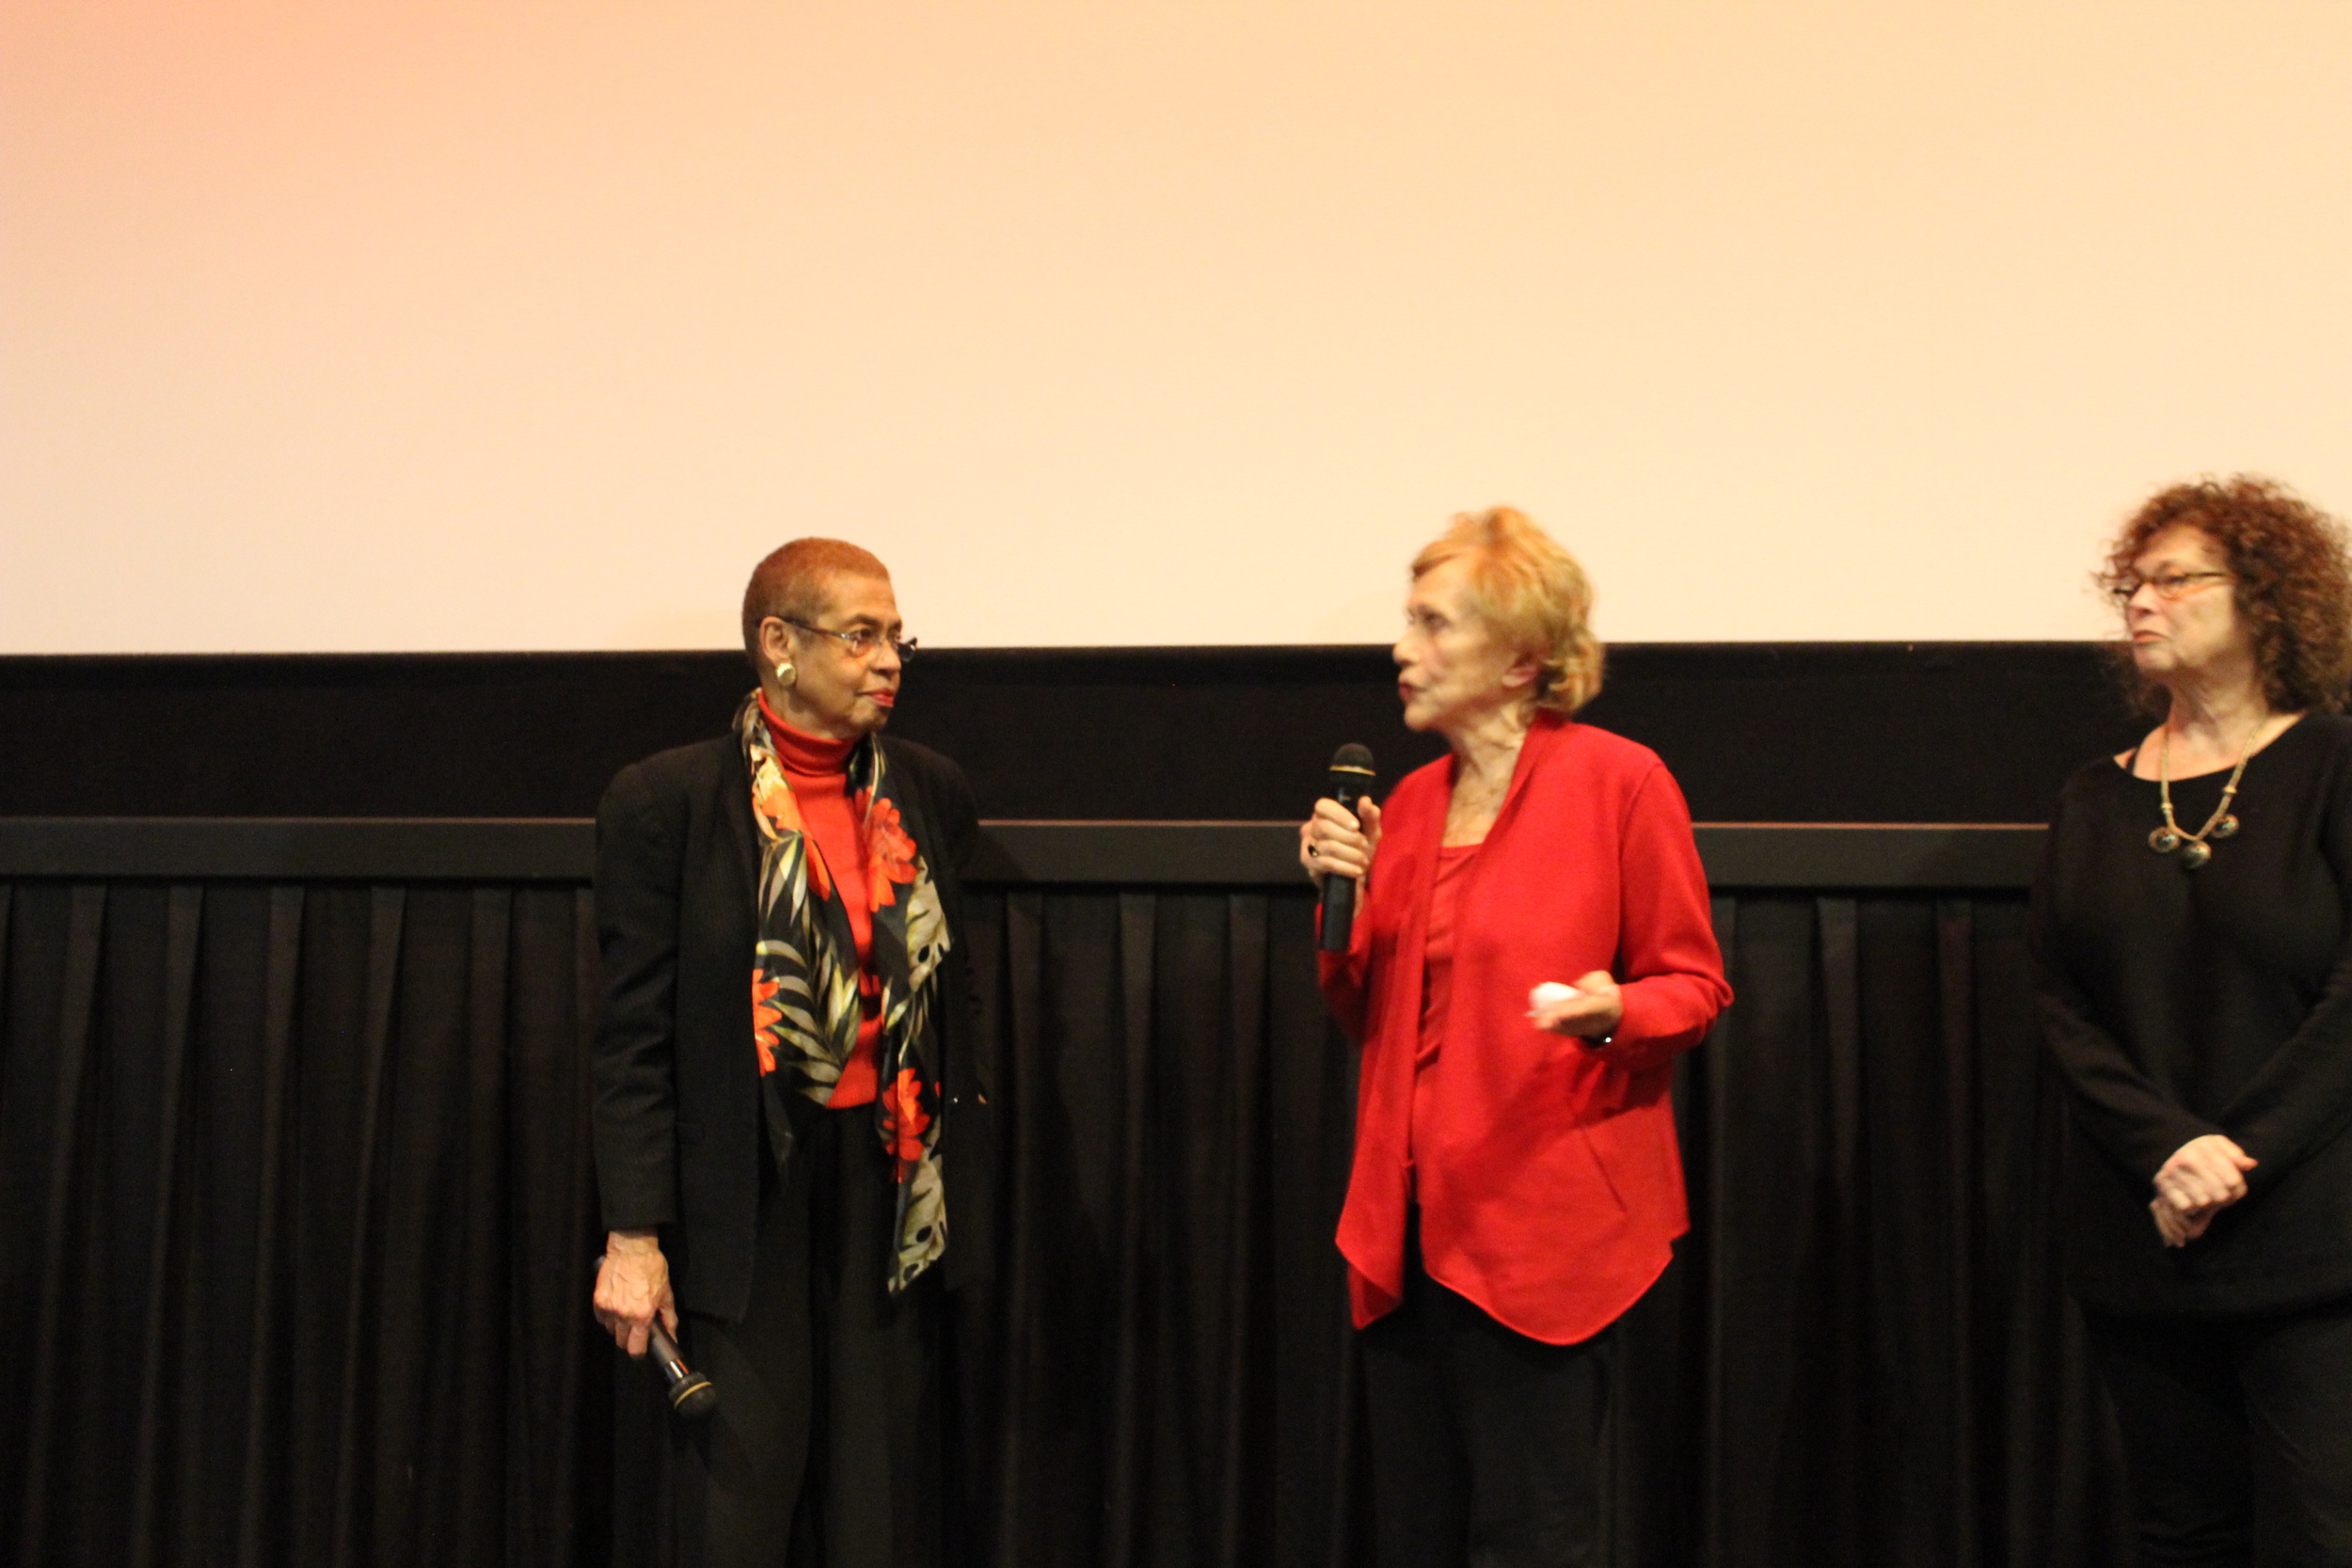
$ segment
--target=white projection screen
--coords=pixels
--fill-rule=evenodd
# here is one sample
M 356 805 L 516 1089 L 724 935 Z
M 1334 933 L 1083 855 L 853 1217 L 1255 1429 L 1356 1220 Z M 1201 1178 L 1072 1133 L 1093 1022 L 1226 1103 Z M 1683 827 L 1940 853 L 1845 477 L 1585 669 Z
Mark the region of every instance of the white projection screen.
M 1586 561 L 1612 641 L 2095 637 L 2105 621 L 2085 581 L 2100 536 L 2154 486 L 2201 472 L 2266 471 L 2333 509 L 2352 509 L 2352 7 L 2331 0 L 2128 4 L 1721 0 L 10 0 L 0 26 L 0 654 L 725 647 L 749 565 L 797 533 L 850 536 L 891 562 L 911 632 L 945 647 L 1365 642 L 1391 635 L 1407 557 L 1454 511 L 1506 500 L 1528 510 Z

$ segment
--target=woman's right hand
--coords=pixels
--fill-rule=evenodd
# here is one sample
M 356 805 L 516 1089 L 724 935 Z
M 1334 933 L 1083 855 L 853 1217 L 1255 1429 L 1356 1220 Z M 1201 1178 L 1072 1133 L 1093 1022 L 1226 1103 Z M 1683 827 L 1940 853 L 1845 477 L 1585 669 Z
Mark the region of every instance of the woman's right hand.
M 2216 1133 L 2194 1138 L 2173 1152 L 2153 1180 L 2156 1195 L 2150 1207 L 2165 1244 L 2177 1247 L 2204 1234 L 2215 1213 L 2248 1196 L 2245 1174 L 2259 1163 L 2226 1135 Z
M 1364 798 L 1354 814 L 1329 798 L 1317 800 L 1312 816 L 1300 827 L 1299 863 L 1319 886 L 1325 875 L 1333 873 L 1361 880 L 1368 877 L 1380 837 L 1381 810 L 1376 801 Z

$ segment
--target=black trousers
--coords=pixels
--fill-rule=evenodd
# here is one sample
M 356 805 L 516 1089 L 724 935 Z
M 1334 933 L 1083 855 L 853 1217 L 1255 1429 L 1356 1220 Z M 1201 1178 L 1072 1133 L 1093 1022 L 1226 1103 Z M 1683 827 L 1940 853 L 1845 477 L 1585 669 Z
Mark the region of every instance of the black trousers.
M 797 1152 L 782 1183 L 766 1173 L 750 1310 L 739 1324 L 700 1314 L 684 1316 L 681 1352 L 718 1389 L 719 1408 L 707 1423 L 673 1422 L 672 1440 L 676 1559 L 682 1568 L 936 1568 L 941 1560 L 942 1454 L 938 1281 L 934 1270 L 894 1301 L 886 1292 L 893 1195 L 887 1160 L 864 1110 L 826 1113 Z
M 1360 1333 L 1373 1468 L 1375 1557 L 1382 1568 L 1567 1568 L 1601 1562 L 1603 1434 L 1614 1370 L 1614 1329 L 1575 1345 L 1551 1345 L 1518 1334 L 1425 1274 L 1420 1256 L 1417 1226 L 1408 1233 L 1406 1283 L 1402 1306 Z
M 2143 1561 L 2151 1568 L 2190 1564 L 2217 1568 L 2352 1568 L 2352 1301 L 2279 1317 L 2210 1321 L 2087 1314 L 2091 1342 L 2119 1418 L 2137 1516 Z

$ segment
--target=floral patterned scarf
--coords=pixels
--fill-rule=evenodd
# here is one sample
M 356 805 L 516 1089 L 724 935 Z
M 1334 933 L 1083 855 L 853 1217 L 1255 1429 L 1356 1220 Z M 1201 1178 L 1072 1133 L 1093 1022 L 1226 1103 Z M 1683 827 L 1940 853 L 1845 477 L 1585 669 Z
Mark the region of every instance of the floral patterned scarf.
M 850 753 L 847 777 L 851 809 L 863 823 L 865 877 L 871 920 L 870 962 L 882 990 L 874 1130 L 896 1160 L 895 1256 L 886 1289 L 898 1294 L 944 1252 L 946 1235 L 939 1142 L 940 1067 L 927 1030 L 941 960 L 951 945 L 939 895 L 919 848 L 906 829 L 879 742 L 869 735 Z M 752 976 L 754 1030 L 769 1142 L 781 1174 L 795 1146 L 785 1097 L 790 1092 L 825 1106 L 857 1041 L 862 1016 L 859 967 L 849 911 L 831 877 L 810 877 L 813 848 L 755 693 L 739 709 L 735 726 L 745 749 L 762 848 L 756 900 L 758 929 Z

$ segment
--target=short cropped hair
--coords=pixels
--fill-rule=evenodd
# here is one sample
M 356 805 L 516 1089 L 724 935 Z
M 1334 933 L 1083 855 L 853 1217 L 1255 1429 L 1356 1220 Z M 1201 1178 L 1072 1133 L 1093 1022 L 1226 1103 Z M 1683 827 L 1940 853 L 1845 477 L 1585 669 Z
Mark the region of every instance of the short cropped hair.
M 831 579 L 837 575 L 868 576 L 888 581 L 888 570 L 878 557 L 858 546 L 835 539 L 812 537 L 794 540 L 771 552 L 754 570 L 744 594 L 741 622 L 745 651 L 755 671 L 765 667 L 759 645 L 759 626 L 769 616 L 812 624 L 828 608 Z
M 2212 539 L 2229 564 L 2238 613 L 2248 622 L 2265 698 L 2275 711 L 2337 710 L 2352 675 L 2352 561 L 2344 526 L 2277 482 L 2249 474 L 2177 484 L 2159 492 L 2128 519 L 2110 544 L 2098 584 L 2112 594 L 2134 582 L 2133 563 L 2160 532 L 2179 525 L 2196 529 Z M 2143 681 L 2138 691 L 2144 705 L 2159 712 L 2165 705 L 2161 690 Z
M 1455 515 L 1445 534 L 1422 549 L 1411 564 L 1414 580 L 1445 562 L 1467 556 L 1471 563 L 1465 579 L 1470 607 L 1496 632 L 1539 665 L 1533 699 L 1536 707 L 1569 715 L 1596 696 L 1601 686 L 1604 648 L 1590 627 L 1594 594 L 1589 580 L 1576 560 L 1521 512 L 1508 506 Z

